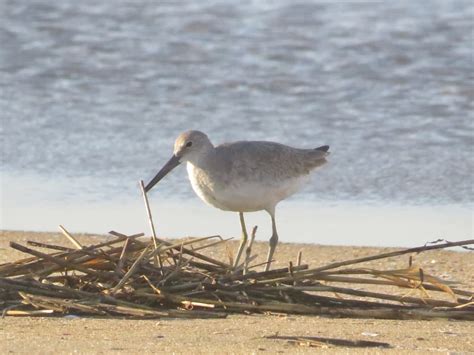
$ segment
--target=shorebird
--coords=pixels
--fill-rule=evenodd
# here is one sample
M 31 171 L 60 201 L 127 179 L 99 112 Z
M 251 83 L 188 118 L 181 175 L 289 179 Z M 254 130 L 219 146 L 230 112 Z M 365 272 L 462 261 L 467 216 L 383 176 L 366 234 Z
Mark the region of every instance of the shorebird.
M 269 270 L 278 241 L 278 236 L 275 218 L 275 208 L 278 203 L 293 194 L 307 181 L 312 170 L 326 163 L 326 158 L 329 154 L 329 146 L 325 145 L 314 149 L 300 149 L 273 142 L 261 141 L 241 141 L 214 146 L 205 133 L 194 130 L 181 133 L 175 141 L 173 154 L 169 160 L 149 183 L 145 187 L 146 193 L 171 171 L 181 163 L 187 162 L 187 170 L 191 184 L 196 194 L 205 202 L 221 210 L 238 212 L 242 231 L 242 239 L 234 263 L 234 267 L 238 266 L 239 260 L 248 238 L 244 217 L 244 213 L 265 210 L 271 215 L 272 235 L 269 241 L 269 248 L 265 270 Z

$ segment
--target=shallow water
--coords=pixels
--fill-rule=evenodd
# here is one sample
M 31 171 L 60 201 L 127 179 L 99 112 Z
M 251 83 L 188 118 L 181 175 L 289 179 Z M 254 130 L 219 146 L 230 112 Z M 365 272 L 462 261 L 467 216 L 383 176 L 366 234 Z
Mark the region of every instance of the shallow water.
M 474 4 L 469 1 L 396 2 L 332 3 L 313 1 L 243 1 L 231 4 L 223 1 L 161 4 L 146 1 L 84 2 L 69 1 L 10 1 L 0 3 L 0 106 L 2 149 L 2 228 L 12 228 L 14 218 L 23 215 L 23 229 L 38 229 L 41 224 L 29 222 L 27 206 L 40 206 L 36 214 L 53 207 L 58 211 L 74 204 L 79 215 L 88 211 L 81 201 L 103 207 L 105 201 L 112 206 L 137 199 L 137 180 L 151 178 L 171 154 L 174 137 L 185 129 L 197 128 L 206 132 L 215 143 L 244 139 L 273 140 L 299 147 L 331 146 L 330 163 L 315 175 L 311 183 L 291 200 L 321 206 L 373 205 L 416 206 L 435 209 L 452 206 L 463 209 L 472 233 L 474 100 L 472 50 Z M 196 201 L 182 169 L 167 177 L 151 197 L 157 201 Z M 97 214 L 106 215 L 109 210 L 104 207 Z M 19 200 L 11 191 L 25 194 Z
M 277 222 L 280 240 L 284 242 L 313 243 L 339 245 L 402 246 L 417 246 L 440 238 L 454 241 L 472 238 L 473 211 L 456 205 L 432 206 L 406 206 L 386 204 L 363 204 L 344 201 L 330 202 L 303 201 L 295 199 L 283 202 L 277 207 Z M 32 186 L 27 180 L 20 178 L 21 184 L 10 184 L 11 188 L 6 191 L 4 196 L 7 201 L 15 201 L 2 213 L 8 229 L 16 230 L 33 229 L 37 231 L 58 230 L 58 224 L 64 225 L 68 230 L 76 232 L 92 232 L 104 234 L 111 230 L 129 234 L 144 232 L 149 233 L 149 227 L 142 198 L 138 190 L 133 197 L 121 196 L 112 200 L 95 201 L 77 197 L 65 204 L 63 200 L 62 188 L 47 187 L 40 191 L 27 187 Z M 240 230 L 238 214 L 223 211 L 204 205 L 196 196 L 187 200 L 164 198 L 159 193 L 150 195 L 150 199 L 156 231 L 160 236 L 173 237 L 218 235 L 239 238 Z M 267 212 L 245 213 L 246 223 L 249 229 L 258 224 L 257 240 L 268 241 L 271 234 L 271 222 Z

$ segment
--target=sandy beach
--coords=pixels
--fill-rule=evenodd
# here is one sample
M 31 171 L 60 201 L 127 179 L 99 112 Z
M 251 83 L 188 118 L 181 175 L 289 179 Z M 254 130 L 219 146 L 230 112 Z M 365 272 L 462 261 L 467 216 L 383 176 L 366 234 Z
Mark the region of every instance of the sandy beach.
M 450 352 L 474 352 L 474 342 L 471 335 L 474 331 L 473 322 L 440 320 L 428 321 L 378 320 L 366 319 L 334 319 L 316 316 L 268 315 L 231 315 L 226 319 L 195 319 L 191 320 L 175 319 L 133 320 L 123 318 L 101 318 L 66 316 L 48 317 L 6 317 L 0 321 L 0 353 L 225 353 L 308 353 L 316 350 L 330 352 L 350 351 L 361 353 L 389 352 L 394 353 L 424 353 L 429 351 Z M 460 282 L 465 290 L 474 290 L 474 259 L 471 252 L 431 251 L 414 256 L 414 262 L 422 266 L 425 272 Z M 290 260 L 295 260 L 299 250 L 303 250 L 303 262 L 316 266 L 333 261 L 368 255 L 383 251 L 395 250 L 387 248 L 326 246 L 282 243 L 277 250 L 275 267 L 285 265 Z M 322 348 L 310 347 L 306 344 L 295 344 L 287 341 L 264 338 L 276 334 L 283 336 L 310 336 L 384 342 L 390 344 L 391 348 L 385 349 L 348 348 L 331 346 Z M 67 245 L 67 241 L 57 233 L 42 233 L 11 231 L 2 231 L 0 239 L 0 264 L 24 257 L 21 253 L 9 248 L 8 243 L 12 241 L 25 244 L 27 239 Z M 385 268 L 403 267 L 408 258 L 397 258 L 372 263 L 374 267 Z M 101 236 L 78 235 L 79 239 L 85 244 L 92 243 L 105 237 Z M 265 243 L 256 243 L 255 252 L 263 256 L 266 247 Z M 230 247 L 235 248 L 238 242 L 231 242 Z M 216 251 L 224 254 L 225 249 Z

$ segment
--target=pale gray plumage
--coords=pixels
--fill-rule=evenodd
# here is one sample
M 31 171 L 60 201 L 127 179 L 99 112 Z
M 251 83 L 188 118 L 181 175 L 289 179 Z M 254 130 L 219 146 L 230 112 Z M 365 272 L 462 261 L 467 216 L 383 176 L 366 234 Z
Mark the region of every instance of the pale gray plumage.
M 147 192 L 171 170 L 181 162 L 187 162 L 187 168 L 189 177 L 194 190 L 201 199 L 215 207 L 225 210 L 239 212 L 243 235 L 242 241 L 235 262 L 236 267 L 247 238 L 247 234 L 243 217 L 243 213 L 252 211 L 265 210 L 271 215 L 273 235 L 270 240 L 270 248 L 266 269 L 268 269 L 278 240 L 275 219 L 275 207 L 277 203 L 296 192 L 305 181 L 312 170 L 325 164 L 329 146 L 324 146 L 314 149 L 300 149 L 273 142 L 259 141 L 242 141 L 231 143 L 227 143 L 214 147 L 207 136 L 199 131 L 188 131 L 183 133 L 175 140 L 174 153 L 172 157 L 146 187 Z

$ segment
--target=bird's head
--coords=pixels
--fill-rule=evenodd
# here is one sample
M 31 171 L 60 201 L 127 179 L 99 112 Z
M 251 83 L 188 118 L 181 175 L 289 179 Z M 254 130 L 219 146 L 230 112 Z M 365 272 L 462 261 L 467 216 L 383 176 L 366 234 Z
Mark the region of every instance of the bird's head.
M 194 130 L 190 131 L 187 131 L 180 134 L 175 141 L 173 154 L 170 159 L 147 185 L 144 190 L 147 192 L 162 179 L 172 170 L 181 163 L 189 161 L 194 162 L 199 160 L 207 150 L 208 150 L 214 147 L 205 133 Z
M 207 135 L 202 132 L 194 130 L 192 130 L 180 134 L 175 141 L 173 154 L 178 158 L 180 162 L 194 161 L 198 159 L 207 150 L 213 147 Z

